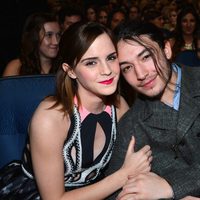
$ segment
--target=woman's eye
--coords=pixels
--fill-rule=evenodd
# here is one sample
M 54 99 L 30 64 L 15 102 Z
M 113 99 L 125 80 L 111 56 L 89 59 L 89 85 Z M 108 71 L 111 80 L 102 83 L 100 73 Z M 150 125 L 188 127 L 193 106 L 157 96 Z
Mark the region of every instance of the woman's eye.
M 117 55 L 112 55 L 108 56 L 107 60 L 109 61 L 110 60 L 116 60 L 117 59 Z
M 84 64 L 87 66 L 92 66 L 96 64 L 96 62 L 94 61 L 89 61 Z
M 52 33 L 48 32 L 44 34 L 46 35 L 45 36 L 49 38 L 52 37 Z
M 60 32 L 56 34 L 56 36 L 59 40 L 60 39 L 62 34 L 60 33 L 62 32 Z

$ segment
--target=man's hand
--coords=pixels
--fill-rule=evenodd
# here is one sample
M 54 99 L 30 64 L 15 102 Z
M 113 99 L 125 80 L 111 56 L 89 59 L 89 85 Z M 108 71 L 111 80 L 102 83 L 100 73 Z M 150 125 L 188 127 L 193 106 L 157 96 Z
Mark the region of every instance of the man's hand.
M 200 198 L 191 196 L 187 196 L 181 199 L 182 200 L 200 200 Z
M 117 200 L 154 200 L 164 198 L 172 198 L 173 196 L 173 192 L 171 187 L 166 180 L 155 174 L 151 172 L 147 172 L 149 173 L 140 174 L 137 176 L 133 177 L 129 177 L 128 181 L 127 182 L 124 186 L 120 194 L 118 195 Z

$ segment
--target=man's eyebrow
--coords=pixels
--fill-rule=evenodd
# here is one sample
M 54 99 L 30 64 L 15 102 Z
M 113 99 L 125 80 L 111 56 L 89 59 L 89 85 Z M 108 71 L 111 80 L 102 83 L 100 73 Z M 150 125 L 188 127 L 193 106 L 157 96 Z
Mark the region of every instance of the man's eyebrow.
M 137 56 L 138 57 L 142 56 L 144 53 L 148 52 L 148 50 L 146 48 L 142 50 Z
M 148 50 L 146 48 L 142 50 L 137 56 L 137 57 L 141 57 L 144 53 L 148 52 Z M 126 61 L 122 62 L 119 62 L 119 65 L 130 64 L 130 62 Z
M 125 61 L 123 62 L 119 62 L 119 64 L 120 66 L 125 64 L 129 64 L 129 62 Z

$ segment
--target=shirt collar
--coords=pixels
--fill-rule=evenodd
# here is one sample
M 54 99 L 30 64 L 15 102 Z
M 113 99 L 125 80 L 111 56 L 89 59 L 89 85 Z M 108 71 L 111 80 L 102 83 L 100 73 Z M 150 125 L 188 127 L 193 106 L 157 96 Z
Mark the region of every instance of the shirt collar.
M 181 69 L 177 64 L 173 63 L 172 65 L 172 69 L 177 73 L 177 78 L 175 90 L 173 101 L 173 108 L 178 111 L 179 109 L 180 100 L 180 96 L 181 80 Z

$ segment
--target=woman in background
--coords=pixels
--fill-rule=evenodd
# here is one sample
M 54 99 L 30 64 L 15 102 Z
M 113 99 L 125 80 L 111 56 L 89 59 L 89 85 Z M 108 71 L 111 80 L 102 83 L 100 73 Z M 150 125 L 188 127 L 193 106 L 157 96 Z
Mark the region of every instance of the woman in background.
M 24 27 L 22 35 L 20 55 L 19 58 L 13 60 L 8 63 L 4 71 L 3 76 L 26 75 L 44 74 L 55 73 L 57 70 L 55 63 L 59 48 L 59 44 L 61 33 L 60 27 L 56 17 L 52 14 L 48 13 L 35 13 L 30 15 L 26 21 Z
M 195 48 L 195 36 L 198 29 L 199 21 L 199 17 L 196 12 L 196 11 L 193 7 L 189 6 L 188 7 L 182 8 L 180 12 L 177 17 L 177 21 L 175 30 L 174 31 L 174 37 L 171 41 L 172 48 L 173 54 L 173 59 L 172 57 L 173 61 L 179 52 L 186 50 L 194 50 Z

